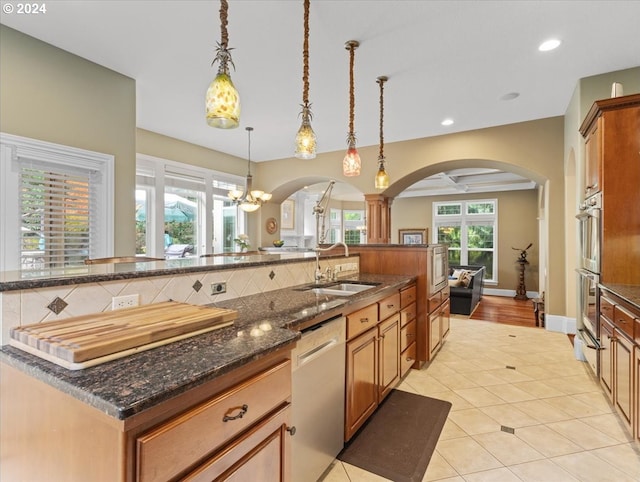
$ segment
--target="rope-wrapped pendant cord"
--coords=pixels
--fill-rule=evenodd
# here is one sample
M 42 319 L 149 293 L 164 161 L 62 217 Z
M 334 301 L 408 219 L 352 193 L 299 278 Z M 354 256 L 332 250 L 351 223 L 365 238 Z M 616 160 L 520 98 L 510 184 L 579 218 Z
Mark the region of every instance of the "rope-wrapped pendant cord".
M 310 0 L 304 0 L 304 31 L 303 54 L 303 105 L 308 107 L 309 87 L 309 14 Z
M 349 134 L 354 136 L 354 110 L 355 106 L 354 85 L 354 45 L 350 44 L 349 48 L 350 52 L 350 100 L 349 123 Z
M 220 12 L 221 30 L 221 47 L 226 50 L 228 46 L 228 34 L 227 30 L 228 22 L 228 4 L 227 0 L 221 0 L 221 4 L 219 14 Z
M 384 107 L 383 106 L 383 95 L 384 83 L 386 79 L 379 77 L 377 81 L 380 86 L 380 133 L 379 131 L 380 140 L 379 159 L 382 159 L 384 156 L 383 150 L 384 150 L 383 124 Z

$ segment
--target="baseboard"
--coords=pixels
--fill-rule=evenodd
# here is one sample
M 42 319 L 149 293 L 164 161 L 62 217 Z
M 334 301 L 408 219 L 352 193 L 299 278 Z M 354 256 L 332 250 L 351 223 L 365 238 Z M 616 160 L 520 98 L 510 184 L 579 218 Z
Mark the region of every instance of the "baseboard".
M 517 291 L 513 290 L 498 289 L 492 288 L 487 288 L 486 285 L 483 289 L 483 294 L 492 296 L 515 297 Z M 532 299 L 535 298 L 539 298 L 538 292 L 534 291 L 527 291 L 526 293 L 528 298 Z
M 567 334 L 576 334 L 576 319 L 574 318 L 558 315 L 552 315 L 546 312 L 545 317 L 545 327 L 548 331 L 552 331 Z

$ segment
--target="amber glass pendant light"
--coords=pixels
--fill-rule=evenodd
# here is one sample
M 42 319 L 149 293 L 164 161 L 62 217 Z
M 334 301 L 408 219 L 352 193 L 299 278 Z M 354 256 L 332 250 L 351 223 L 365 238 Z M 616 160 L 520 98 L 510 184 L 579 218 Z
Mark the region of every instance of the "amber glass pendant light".
M 239 125 L 240 113 L 240 100 L 239 95 L 231 79 L 228 67 L 230 63 L 235 69 L 228 46 L 227 18 L 228 10 L 228 4 L 227 0 L 221 0 L 220 12 L 221 30 L 221 41 L 218 45 L 215 58 L 212 63 L 219 62 L 219 67 L 217 75 L 208 88 L 206 95 L 206 116 L 207 122 L 210 126 L 218 128 L 227 129 L 235 128 Z
M 309 14 L 310 0 L 304 0 L 304 30 L 303 53 L 303 103 L 301 104 L 302 110 L 300 115 L 302 116 L 302 124 L 296 135 L 295 144 L 296 148 L 295 153 L 295 157 L 301 159 L 312 159 L 316 157 L 316 136 L 311 125 L 312 114 L 309 101 L 309 27 Z
M 380 87 L 380 96 L 379 100 L 380 112 L 380 137 L 378 163 L 378 171 L 375 178 L 375 189 L 385 189 L 389 187 L 390 178 L 385 168 L 384 146 L 383 127 L 384 106 L 383 102 L 384 84 L 388 79 L 386 76 L 381 76 L 376 79 Z
M 360 175 L 361 163 L 360 157 L 356 148 L 356 140 L 354 132 L 354 109 L 355 105 L 354 86 L 354 54 L 355 50 L 359 45 L 359 41 L 351 40 L 345 43 L 345 48 L 350 52 L 350 100 L 349 123 L 349 131 L 347 139 L 348 147 L 346 155 L 343 161 L 343 175 L 350 177 Z

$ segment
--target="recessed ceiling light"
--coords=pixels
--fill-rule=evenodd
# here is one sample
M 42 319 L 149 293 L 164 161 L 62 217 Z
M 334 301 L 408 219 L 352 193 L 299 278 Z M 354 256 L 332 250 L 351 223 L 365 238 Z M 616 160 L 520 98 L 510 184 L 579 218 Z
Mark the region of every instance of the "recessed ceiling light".
M 499 98 L 501 99 L 499 100 L 507 101 L 516 99 L 520 94 L 517 92 L 512 92 L 510 93 L 505 94 Z
M 557 39 L 550 39 L 540 44 L 538 48 L 539 51 L 543 51 L 544 52 L 553 50 L 557 48 L 561 43 L 561 41 Z
M 446 119 L 441 122 L 441 125 L 445 126 L 449 126 L 455 123 L 454 122 L 452 119 L 451 119 Z

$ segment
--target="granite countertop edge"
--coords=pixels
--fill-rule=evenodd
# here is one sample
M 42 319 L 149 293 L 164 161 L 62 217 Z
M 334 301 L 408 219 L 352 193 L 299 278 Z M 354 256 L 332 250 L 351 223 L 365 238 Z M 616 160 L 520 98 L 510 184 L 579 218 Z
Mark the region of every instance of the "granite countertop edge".
M 619 296 L 629 303 L 633 305 L 636 309 L 640 310 L 640 285 L 630 285 L 620 284 L 604 283 L 600 283 L 601 287 Z
M 238 310 L 239 315 L 233 326 L 220 329 L 82 370 L 69 370 L 9 345 L 0 347 L 0 360 L 5 363 L 119 420 L 123 420 L 188 391 L 295 342 L 300 338 L 299 328 L 325 316 L 349 312 L 349 306 L 380 296 L 384 291 L 402 288 L 415 280 L 413 276 L 393 275 L 372 275 L 360 274 L 348 280 L 376 284 L 373 289 L 348 297 L 318 296 L 308 291 L 300 291 L 298 287 L 285 288 L 265 293 L 238 298 L 211 305 Z

